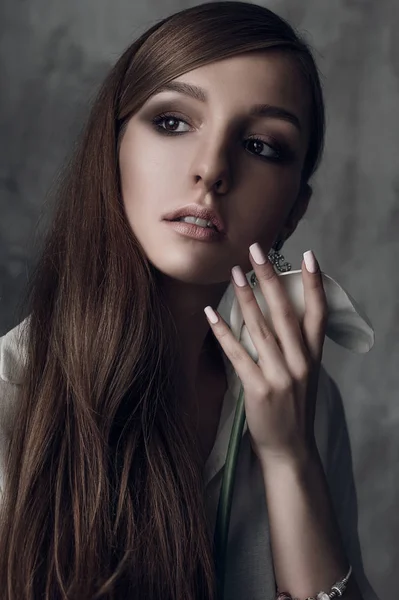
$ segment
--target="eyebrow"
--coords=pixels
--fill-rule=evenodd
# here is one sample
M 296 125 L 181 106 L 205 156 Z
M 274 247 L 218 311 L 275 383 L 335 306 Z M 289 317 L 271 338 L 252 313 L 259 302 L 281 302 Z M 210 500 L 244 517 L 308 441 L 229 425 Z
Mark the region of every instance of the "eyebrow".
M 302 131 L 300 120 L 295 114 L 283 108 L 267 104 L 257 104 L 250 107 L 249 116 L 254 117 L 276 118 L 284 120 L 291 123 L 300 131 Z M 183 94 L 205 103 L 209 100 L 206 91 L 201 87 L 186 83 L 174 81 L 171 81 L 159 87 L 154 94 L 155 95 L 164 91 L 175 91 Z

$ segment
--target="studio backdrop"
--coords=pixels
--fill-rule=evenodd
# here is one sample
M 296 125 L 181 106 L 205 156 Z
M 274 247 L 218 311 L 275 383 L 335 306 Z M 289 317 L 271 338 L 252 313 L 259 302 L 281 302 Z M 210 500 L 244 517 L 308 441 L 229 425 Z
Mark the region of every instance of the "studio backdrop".
M 340 387 L 352 448 L 353 469 L 358 495 L 358 527 L 365 571 L 380 599 L 398 597 L 399 533 L 399 276 L 399 35 L 399 1 L 374 2 L 370 0 L 276 0 L 261 3 L 289 20 L 310 43 L 322 75 L 327 111 L 327 133 L 324 160 L 313 181 L 314 192 L 307 212 L 291 239 L 284 246 L 284 256 L 299 270 L 304 250 L 313 248 L 323 270 L 338 280 L 363 307 L 375 329 L 375 346 L 365 355 L 350 353 L 326 339 L 323 362 Z M 1 53 L 0 79 L 0 336 L 17 324 L 17 306 L 37 257 L 37 241 L 50 216 L 46 202 L 62 165 L 71 153 L 102 79 L 124 49 L 147 28 L 175 11 L 198 3 L 189 1 L 65 0 L 0 0 Z

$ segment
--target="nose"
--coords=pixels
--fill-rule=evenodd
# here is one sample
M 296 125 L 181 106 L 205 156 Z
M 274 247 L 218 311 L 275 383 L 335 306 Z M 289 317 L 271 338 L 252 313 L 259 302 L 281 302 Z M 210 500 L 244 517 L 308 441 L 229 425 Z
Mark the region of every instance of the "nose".
M 226 194 L 231 186 L 231 167 L 229 162 L 227 149 L 220 144 L 208 143 L 206 147 L 202 147 L 198 153 L 192 167 L 192 175 L 196 187 L 200 186 L 207 191 L 212 191 L 221 194 Z

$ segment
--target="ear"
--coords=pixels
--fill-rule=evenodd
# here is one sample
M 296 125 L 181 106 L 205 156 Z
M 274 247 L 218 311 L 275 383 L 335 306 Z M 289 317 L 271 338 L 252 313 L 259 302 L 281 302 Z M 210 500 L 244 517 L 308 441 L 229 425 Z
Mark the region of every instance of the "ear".
M 286 241 L 294 232 L 298 224 L 306 212 L 308 207 L 309 202 L 312 196 L 313 191 L 311 187 L 308 183 L 304 183 L 306 184 L 302 184 L 296 200 L 287 218 L 285 223 L 283 236 Z

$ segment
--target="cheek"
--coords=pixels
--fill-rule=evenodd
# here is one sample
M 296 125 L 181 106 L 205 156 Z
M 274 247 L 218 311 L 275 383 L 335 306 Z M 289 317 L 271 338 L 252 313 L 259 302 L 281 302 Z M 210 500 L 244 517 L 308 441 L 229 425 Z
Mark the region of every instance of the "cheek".
M 131 139 L 121 148 L 119 159 L 121 183 L 123 200 L 126 208 L 131 213 L 137 214 L 157 211 L 161 214 L 173 208 L 180 200 L 178 192 L 181 188 L 182 178 L 185 167 L 183 163 L 184 157 L 179 157 L 161 142 L 155 143 L 151 136 L 147 136 L 148 140 L 143 136 L 138 139 Z
M 265 250 L 271 247 L 277 234 L 281 231 L 298 194 L 300 183 L 300 175 L 293 172 L 270 170 L 266 177 L 258 178 L 256 186 L 253 180 L 239 196 L 234 204 L 234 214 L 230 213 L 229 218 L 231 225 L 230 231 L 235 247 L 240 249 L 239 259 L 246 270 L 251 270 L 252 266 L 249 260 L 248 251 L 249 245 L 255 241 L 259 242 Z
M 286 217 L 297 197 L 300 187 L 301 174 L 299 169 L 277 169 L 272 167 L 267 173 L 263 174 L 261 178 L 255 179 L 248 178 L 248 184 L 240 197 L 246 201 L 237 203 L 236 216 L 235 220 L 243 231 L 249 228 L 251 232 L 255 231 L 263 231 L 279 227 L 282 220 Z

